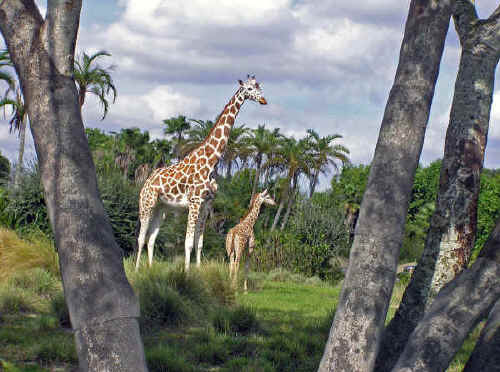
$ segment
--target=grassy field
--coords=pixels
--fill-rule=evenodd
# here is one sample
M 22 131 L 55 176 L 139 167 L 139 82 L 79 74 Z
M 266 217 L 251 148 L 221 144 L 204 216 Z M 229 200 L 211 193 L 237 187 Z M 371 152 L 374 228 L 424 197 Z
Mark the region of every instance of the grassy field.
M 141 328 L 150 371 L 192 372 L 197 371 L 270 371 L 315 371 L 319 363 L 331 324 L 341 285 L 329 285 L 316 278 L 307 278 L 287 272 L 251 273 L 249 294 L 235 293 L 229 285 L 226 264 L 213 262 L 207 263 L 199 270 L 193 269 L 187 275 L 182 269 L 182 264 L 159 262 L 150 269 L 144 268 L 134 274 L 132 260 L 126 260 L 125 265 L 128 276 L 141 302 Z M 29 265 L 26 258 L 32 256 L 33 242 L 18 241 L 10 232 L 0 230 L 0 270 L 4 274 L 0 278 L 0 364 L 5 371 L 77 371 L 77 358 L 59 278 L 53 267 L 54 257 L 44 253 L 51 265 L 40 267 L 40 262 L 33 259 L 34 265 Z M 449 372 L 460 371 L 480 331 L 476 330 L 457 357 Z M 9 256 L 9 267 L 4 266 L 2 251 L 6 241 L 14 245 L 23 259 L 19 260 Z M 403 287 L 400 283 L 395 290 L 389 313 L 392 317 L 403 292 Z

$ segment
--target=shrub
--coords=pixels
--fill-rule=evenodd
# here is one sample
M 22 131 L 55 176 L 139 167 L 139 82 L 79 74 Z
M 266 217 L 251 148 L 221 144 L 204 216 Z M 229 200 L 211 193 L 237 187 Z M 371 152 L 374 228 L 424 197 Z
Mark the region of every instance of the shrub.
M 19 187 L 10 191 L 8 197 L 8 203 L 2 215 L 2 221 L 9 224 L 6 226 L 16 230 L 27 231 L 31 230 L 40 231 L 49 236 L 52 234 L 45 202 L 43 190 L 41 183 L 39 170 L 37 165 L 33 164 L 25 169 L 20 178 L 20 183 Z
M 154 372 L 167 372 L 171 371 L 182 372 L 193 372 L 194 368 L 179 354 L 177 350 L 174 350 L 164 345 L 159 345 L 147 350 L 146 351 L 146 358 L 149 371 Z
M 212 323 L 216 331 L 223 334 L 246 335 L 250 333 L 257 332 L 260 328 L 259 322 L 258 322 L 255 311 L 253 309 L 243 306 L 238 306 L 232 309 L 222 308 L 217 312 L 216 312 L 213 318 Z

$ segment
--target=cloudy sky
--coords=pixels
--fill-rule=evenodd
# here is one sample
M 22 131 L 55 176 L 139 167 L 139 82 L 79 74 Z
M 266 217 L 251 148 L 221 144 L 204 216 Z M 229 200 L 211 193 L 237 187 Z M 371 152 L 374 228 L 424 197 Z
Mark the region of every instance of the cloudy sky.
M 255 74 L 262 86 L 269 105 L 261 106 L 249 101 L 242 108 L 236 122 L 254 128 L 263 123 L 269 128 L 279 127 L 283 133 L 300 138 L 311 128 L 323 135 L 338 134 L 343 136 L 341 143 L 351 150 L 351 161 L 356 164 L 368 164 L 372 158 L 388 94 L 392 84 L 410 0 L 365 0 L 361 3 L 350 0 L 252 0 L 220 0 L 216 2 L 204 0 L 84 0 L 77 49 L 93 52 L 103 49 L 111 53 L 112 57 L 102 59 L 101 66 L 115 65 L 113 77 L 119 95 L 105 120 L 100 122 L 102 111 L 97 101 L 90 99 L 84 107 L 85 126 L 111 131 L 132 127 L 148 130 L 153 137 L 162 137 L 162 120 L 182 114 L 190 118 L 214 120 L 237 88 L 237 79 L 244 79 L 248 73 Z M 441 157 L 459 56 L 459 47 L 453 26 L 449 31 L 421 161 L 424 165 Z M 497 88 L 493 106 L 485 167 L 500 168 L 500 92 Z M 16 159 L 17 140 L 3 120 L 0 124 L 0 151 L 12 160 Z M 498 0 L 477 0 L 477 8 L 481 18 L 487 18 L 498 4 Z M 35 157 L 31 138 L 27 150 L 27 160 Z

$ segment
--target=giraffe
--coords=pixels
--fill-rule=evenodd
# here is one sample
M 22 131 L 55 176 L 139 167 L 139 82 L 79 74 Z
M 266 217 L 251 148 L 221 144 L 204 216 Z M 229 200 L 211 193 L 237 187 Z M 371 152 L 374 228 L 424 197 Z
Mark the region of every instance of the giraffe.
M 255 101 L 263 105 L 268 103 L 262 95 L 262 88 L 253 76 L 249 76 L 246 81 L 238 80 L 239 86 L 236 92 L 225 106 L 207 137 L 202 143 L 177 163 L 165 168 L 158 168 L 151 174 L 140 191 L 139 200 L 139 215 L 140 229 L 138 239 L 138 251 L 136 263 L 136 272 L 139 266 L 141 251 L 147 240 L 148 264 L 152 265 L 154 245 L 162 220 L 166 217 L 166 208 L 188 208 L 188 217 L 185 240 L 185 269 L 189 270 L 190 260 L 192 249 L 196 248 L 196 263 L 200 265 L 205 222 L 211 203 L 217 190 L 217 184 L 211 177 L 215 167 L 222 155 L 229 138 L 230 132 L 242 104 L 247 100 Z
M 244 291 L 247 292 L 247 280 L 248 274 L 249 258 L 253 250 L 255 243 L 253 228 L 259 214 L 261 205 L 264 204 L 275 206 L 275 202 L 268 193 L 267 189 L 262 192 L 254 195 L 250 203 L 249 209 L 247 213 L 240 221 L 237 225 L 230 229 L 226 237 L 226 249 L 230 263 L 230 276 L 233 282 L 233 286 L 236 287 L 239 262 L 248 241 L 249 249 L 245 265 Z

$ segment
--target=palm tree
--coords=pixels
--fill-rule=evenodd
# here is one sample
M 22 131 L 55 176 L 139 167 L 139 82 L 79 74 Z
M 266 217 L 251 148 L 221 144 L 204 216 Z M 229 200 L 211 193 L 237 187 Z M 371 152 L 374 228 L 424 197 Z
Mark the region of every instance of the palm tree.
M 286 171 L 286 179 L 285 186 L 282 191 L 281 200 L 271 230 L 272 231 L 276 228 L 280 215 L 284 207 L 285 200 L 288 201 L 286 212 L 279 229 L 283 230 L 286 224 L 298 190 L 298 182 L 301 174 L 309 175 L 310 171 L 310 162 L 308 157 L 307 148 L 308 144 L 306 139 L 302 139 L 298 141 L 292 138 L 284 138 L 281 142 L 280 149 L 274 157 L 268 161 L 270 166 L 278 166 Z
M 255 162 L 256 171 L 252 189 L 252 197 L 255 195 L 260 178 L 262 169 L 263 162 L 265 154 L 269 153 L 271 146 L 271 136 L 269 130 L 265 129 L 265 125 L 260 125 L 255 129 L 252 130 L 252 136 L 250 140 L 250 145 L 252 149 L 254 164 Z
M 347 164 L 349 161 L 347 154 L 349 154 L 349 150 L 345 147 L 339 144 L 333 144 L 331 143 L 337 139 L 342 138 L 342 136 L 338 134 L 330 135 L 324 137 L 320 137 L 318 133 L 312 129 L 307 130 L 308 135 L 307 140 L 309 144 L 312 158 L 311 175 L 309 180 L 310 188 L 310 193 L 309 197 L 312 197 L 318 182 L 319 175 L 328 173 L 331 164 L 337 171 L 338 169 L 337 161 L 341 161 L 343 165 Z
M 247 159 L 250 153 L 249 138 L 249 134 L 250 130 L 244 125 L 233 127 L 230 133 L 227 145 L 222 157 L 222 160 L 226 166 L 226 178 L 229 179 L 231 178 L 233 164 L 237 162 L 238 158 L 244 161 Z
M 8 71 L 4 69 L 6 67 L 13 68 L 13 66 L 8 50 L 4 49 L 5 50 L 0 51 L 0 80 L 6 82 L 8 86 L 4 94 L 4 99 L 10 92 L 10 91 L 14 90 L 16 82 L 15 77 Z
M 164 133 L 168 135 L 174 135 L 176 138 L 176 143 L 174 147 L 174 154 L 179 160 L 181 156 L 181 145 L 183 138 L 184 132 L 188 131 L 191 127 L 190 123 L 187 121 L 185 116 L 180 115 L 177 117 L 172 117 L 168 119 L 163 120 L 163 123 L 167 126 L 164 129 Z
M 5 96 L 0 102 L 0 107 L 6 108 L 7 107 L 11 107 L 11 117 L 9 121 L 10 128 L 10 132 L 14 131 L 18 131 L 20 140 L 19 147 L 17 167 L 16 168 L 14 178 L 14 184 L 16 188 L 19 185 L 21 172 L 22 172 L 24 154 L 27 117 L 27 113 L 21 93 L 19 87 L 15 87 L 16 95 L 14 99 Z
M 74 61 L 74 78 L 77 85 L 80 109 L 84 105 L 87 92 L 97 96 L 104 109 L 102 120 L 105 118 L 109 108 L 108 96 L 112 94 L 113 102 L 114 104 L 117 92 L 112 80 L 110 72 L 114 69 L 114 66 L 110 66 L 106 68 L 102 68 L 95 62 L 98 58 L 106 56 L 111 56 L 111 54 L 105 51 L 99 51 L 92 55 L 89 55 L 84 52 Z

